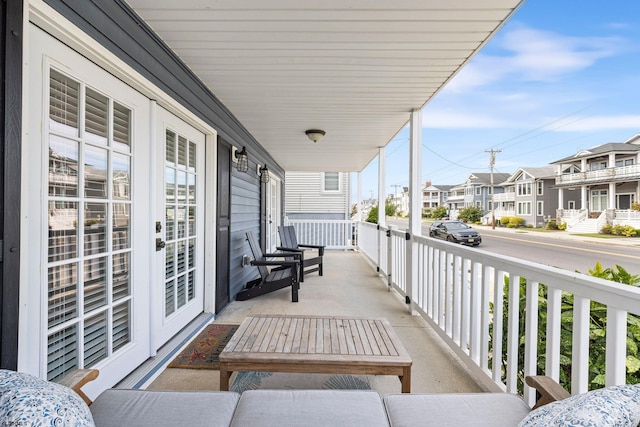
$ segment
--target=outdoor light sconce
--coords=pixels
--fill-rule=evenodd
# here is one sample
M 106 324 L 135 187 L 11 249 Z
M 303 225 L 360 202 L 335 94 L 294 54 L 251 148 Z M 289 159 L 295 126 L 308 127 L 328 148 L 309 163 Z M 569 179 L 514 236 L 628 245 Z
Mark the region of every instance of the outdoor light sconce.
M 322 139 L 326 133 L 325 131 L 317 129 L 310 129 L 305 131 L 305 133 L 309 139 L 315 143 Z
M 239 153 L 236 147 L 232 147 L 232 159 L 235 164 L 236 162 L 236 167 L 239 172 L 248 172 L 248 156 L 244 145 L 242 149 Z
M 260 178 L 261 183 L 268 183 L 270 178 L 267 166 L 261 167 L 258 163 L 256 172 Z

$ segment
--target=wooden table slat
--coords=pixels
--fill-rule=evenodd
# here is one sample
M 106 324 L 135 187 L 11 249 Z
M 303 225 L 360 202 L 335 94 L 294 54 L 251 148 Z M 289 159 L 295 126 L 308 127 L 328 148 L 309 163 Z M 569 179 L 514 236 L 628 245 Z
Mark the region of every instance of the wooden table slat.
M 365 353 L 361 338 L 360 337 L 357 326 L 356 321 L 353 319 L 349 319 L 349 323 L 352 336 L 352 338 L 355 348 L 355 354 L 363 354 Z

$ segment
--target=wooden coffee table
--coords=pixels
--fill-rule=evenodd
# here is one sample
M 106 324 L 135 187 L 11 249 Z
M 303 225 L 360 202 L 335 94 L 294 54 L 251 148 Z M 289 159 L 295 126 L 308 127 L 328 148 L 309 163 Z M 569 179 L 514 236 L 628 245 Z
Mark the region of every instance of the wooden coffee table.
M 310 373 L 361 374 L 378 375 L 397 375 L 400 379 L 403 393 L 410 393 L 411 367 L 412 361 L 388 321 L 383 318 L 334 317 L 316 316 L 290 316 L 266 315 L 246 318 L 219 356 L 220 364 L 220 390 L 228 390 L 231 373 L 238 371 L 254 371 Z

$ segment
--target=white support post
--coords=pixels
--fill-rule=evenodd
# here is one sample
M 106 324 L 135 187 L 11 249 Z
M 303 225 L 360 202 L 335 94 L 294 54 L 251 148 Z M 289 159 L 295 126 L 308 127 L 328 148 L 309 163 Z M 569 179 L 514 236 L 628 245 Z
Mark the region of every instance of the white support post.
M 358 171 L 357 176 L 357 212 L 356 219 L 358 222 L 362 221 L 362 211 L 363 207 L 362 198 L 362 173 Z
M 611 182 L 610 184 L 609 182 L 608 206 L 606 206 L 610 209 L 615 209 L 616 207 L 616 184 L 615 182 Z
M 384 251 L 382 242 L 386 239 L 386 233 L 383 228 L 386 226 L 385 211 L 385 202 L 386 196 L 385 185 L 386 165 L 385 148 L 380 146 L 378 157 L 378 229 L 378 240 L 379 244 L 378 247 L 379 251 L 378 264 L 378 268 L 382 263 L 383 257 L 387 257 Z
M 408 239 L 406 242 L 406 291 L 408 299 L 410 302 L 409 309 L 412 314 L 417 314 L 414 300 L 414 296 L 418 296 L 419 277 L 418 273 L 419 259 L 419 245 L 412 236 L 421 235 L 421 174 L 422 132 L 422 116 L 421 109 L 415 109 L 411 112 L 410 119 L 410 141 L 409 174 L 409 220 Z

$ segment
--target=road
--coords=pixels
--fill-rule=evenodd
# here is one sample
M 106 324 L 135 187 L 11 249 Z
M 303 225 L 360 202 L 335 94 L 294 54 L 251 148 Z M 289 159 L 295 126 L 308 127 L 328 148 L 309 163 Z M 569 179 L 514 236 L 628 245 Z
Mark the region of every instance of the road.
M 478 249 L 520 258 L 550 266 L 586 273 L 595 266 L 596 262 L 600 261 L 604 268 L 620 265 L 631 274 L 640 275 L 640 239 L 637 240 L 637 244 L 627 245 L 612 244 L 611 240 L 603 239 L 602 243 L 584 240 L 577 236 L 561 238 L 559 234 L 540 233 L 533 231 L 493 230 L 489 227 L 476 226 L 482 236 L 483 242 Z M 387 218 L 387 224 L 398 226 L 398 229 L 406 229 L 408 223 L 406 219 Z M 428 223 L 424 221 L 422 227 L 423 235 L 428 236 Z

